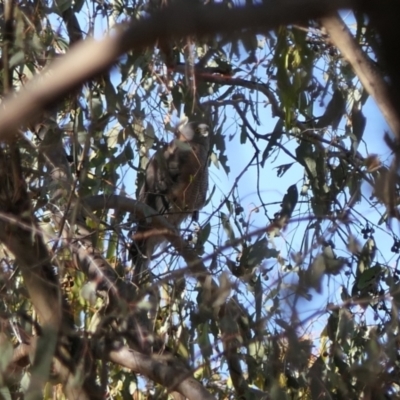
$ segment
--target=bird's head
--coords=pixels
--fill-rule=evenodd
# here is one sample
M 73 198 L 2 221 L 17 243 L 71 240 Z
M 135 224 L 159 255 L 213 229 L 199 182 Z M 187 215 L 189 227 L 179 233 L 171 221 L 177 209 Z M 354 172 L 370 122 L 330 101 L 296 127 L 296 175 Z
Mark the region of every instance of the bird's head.
M 200 144 L 209 145 L 209 139 L 210 129 L 208 125 L 204 123 L 194 122 L 189 122 L 184 125 L 179 127 L 179 135 L 181 140 L 189 142 L 195 142 Z

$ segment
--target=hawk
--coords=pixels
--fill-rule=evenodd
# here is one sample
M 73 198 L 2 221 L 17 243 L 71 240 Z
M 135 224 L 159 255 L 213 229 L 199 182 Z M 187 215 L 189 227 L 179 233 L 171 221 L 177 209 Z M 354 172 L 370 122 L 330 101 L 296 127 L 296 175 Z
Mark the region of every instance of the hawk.
M 190 122 L 178 128 L 175 139 L 157 151 L 150 160 L 146 168 L 144 182 L 139 194 L 138 200 L 148 205 L 161 214 L 176 228 L 188 217 L 197 213 L 205 204 L 208 187 L 208 159 L 210 147 L 209 140 L 209 127 L 204 123 Z M 144 272 L 149 261 L 156 247 L 164 241 L 163 237 L 151 231 L 151 219 L 139 222 L 137 230 L 133 237 L 134 242 L 130 250 L 134 266 L 134 279 L 140 279 L 140 274 Z

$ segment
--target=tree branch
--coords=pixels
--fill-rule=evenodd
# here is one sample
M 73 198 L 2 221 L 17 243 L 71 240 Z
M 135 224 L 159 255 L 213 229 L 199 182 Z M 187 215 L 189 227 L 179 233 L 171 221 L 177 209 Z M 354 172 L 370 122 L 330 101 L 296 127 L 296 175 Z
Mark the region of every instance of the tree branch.
M 205 278 L 210 275 L 201 258 L 192 249 L 188 247 L 186 242 L 177 234 L 176 230 L 163 216 L 156 213 L 151 207 L 132 199 L 125 197 L 116 195 L 106 196 L 98 195 L 83 199 L 83 207 L 87 207 L 91 210 L 117 209 L 123 212 L 130 212 L 139 218 L 145 218 L 152 214 L 152 224 L 154 228 L 168 240 L 184 259 L 191 273 L 198 276 L 200 281 L 204 282 Z
M 380 73 L 371 61 L 365 54 L 353 37 L 349 29 L 337 13 L 330 16 L 321 18 L 321 24 L 326 29 L 331 41 L 339 50 L 345 59 L 349 62 L 366 90 L 375 101 L 392 131 L 400 139 L 400 115 L 398 111 L 391 100 L 388 85 Z
M 22 174 L 18 148 L 13 144 L 10 149 L 0 149 L 0 209 L 3 213 L 0 219 L 0 241 L 14 254 L 16 263 L 21 269 L 24 282 L 34 307 L 39 317 L 47 336 L 38 338 L 39 344 L 35 358 L 37 362 L 34 366 L 33 373 L 38 373 L 38 379 L 32 379 L 29 390 L 39 393 L 50 372 L 50 362 L 55 352 L 59 333 L 61 332 L 67 336 L 73 330 L 73 321 L 70 317 L 71 313 L 68 305 L 62 295 L 57 277 L 54 272 L 53 265 L 41 232 L 38 228 L 30 207 L 30 201 Z M 95 386 L 84 388 L 73 384 L 74 374 L 64 365 L 60 364 L 60 371 L 67 394 L 78 394 L 80 399 L 99 398 L 88 395 L 88 390 L 93 390 Z M 85 381 L 83 387 L 89 382 Z
M 169 360 L 167 364 L 159 361 L 153 356 L 144 355 L 126 347 L 123 347 L 110 351 L 107 356 L 109 360 L 130 369 L 134 372 L 141 374 L 171 390 L 177 391 L 190 400 L 215 400 L 215 397 L 210 394 L 197 380 L 189 376 L 190 372 L 182 366 L 179 366 L 177 361 Z
M 277 2 L 270 0 L 258 5 L 228 9 L 222 4 L 212 4 L 205 6 L 197 6 L 183 2 L 166 7 L 147 18 L 117 27 L 113 33 L 101 41 L 90 39 L 77 44 L 63 57 L 55 61 L 51 66 L 51 74 L 42 74 L 34 79 L 14 97 L 8 98 L 4 103 L 4 107 L 0 113 L 0 140 L 13 140 L 13 135 L 22 124 L 26 124 L 41 110 L 58 100 L 72 89 L 108 68 L 120 55 L 133 48 L 137 50 L 150 46 L 154 46 L 159 38 L 182 37 L 189 35 L 208 35 L 223 32 L 227 33 L 237 31 L 244 28 L 265 31 L 284 25 L 303 22 L 316 18 L 320 18 L 341 8 L 354 6 L 358 1 L 346 0 L 287 0 Z
M 171 357 L 154 356 L 146 355 L 126 347 L 123 347 L 109 351 L 105 358 L 112 362 L 124 367 L 129 368 L 132 372 L 140 374 L 152 380 L 170 390 L 175 390 L 190 400 L 203 399 L 215 400 L 215 397 L 210 394 L 198 381 L 191 376 L 192 372 L 188 370 L 186 366 L 180 365 L 179 361 L 175 360 Z M 11 372 L 18 368 L 19 364 L 31 354 L 34 349 L 32 344 L 20 344 L 14 349 L 14 353 L 8 369 Z M 104 361 L 104 354 L 103 350 L 98 350 L 96 356 Z

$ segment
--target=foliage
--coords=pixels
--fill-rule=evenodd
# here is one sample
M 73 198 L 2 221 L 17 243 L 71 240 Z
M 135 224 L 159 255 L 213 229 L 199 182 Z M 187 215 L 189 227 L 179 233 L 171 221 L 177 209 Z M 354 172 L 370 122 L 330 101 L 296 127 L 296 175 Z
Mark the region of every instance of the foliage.
M 113 399 L 169 398 L 178 385 L 152 373 L 117 362 L 107 353 L 125 344 L 153 361 L 193 376 L 216 398 L 264 398 L 321 399 L 400 398 L 398 325 L 399 289 L 399 240 L 390 223 L 399 183 L 389 188 L 391 157 L 377 153 L 371 134 L 371 101 L 351 67 L 329 40 L 318 22 L 285 26 L 271 32 L 251 31 L 195 37 L 161 38 L 156 46 L 127 52 L 112 67 L 80 87 L 73 88 L 58 103 L 45 107 L 32 124 L 23 127 L 17 146 L 5 145 L 1 148 L 0 201 L 1 219 L 9 224 L 1 235 L 0 314 L 0 398 L 65 398 L 65 378 L 48 367 L 53 356 L 73 370 L 75 385 L 83 387 L 90 370 L 95 374 L 92 384 Z M 182 248 L 174 240 L 157 250 L 151 265 L 152 284 L 138 288 L 130 282 L 132 271 L 127 251 L 137 216 L 133 210 L 122 205 L 124 198 L 137 198 L 148 157 L 164 143 L 172 139 L 175 126 L 183 119 L 206 121 L 213 129 L 209 197 L 197 223 L 189 220 L 181 228 Z M 163 1 L 26 1 L 14 2 L 11 24 L 3 5 L 1 93 L 20 90 L 36 74 L 51 74 L 51 63 L 87 36 L 101 37 L 105 31 L 126 20 L 148 19 L 168 3 Z M 42 240 L 46 243 L 47 262 L 56 275 L 74 329 L 55 346 L 55 337 L 37 310 L 27 276 L 18 256 L 33 263 L 28 247 Z M 375 29 L 357 12 L 347 17 L 348 26 L 355 24 L 354 38 L 367 56 L 377 59 Z M 9 244 L 20 239 L 19 230 L 24 222 L 36 238 L 23 247 Z M 119 195 L 120 206 L 98 206 L 114 195 Z M 198 257 L 204 262 L 211 276 L 196 268 Z M 230 1 L 221 0 L 221 7 L 239 7 Z M 22 189 L 15 183 L 21 166 Z M 149 217 L 147 209 L 137 212 Z

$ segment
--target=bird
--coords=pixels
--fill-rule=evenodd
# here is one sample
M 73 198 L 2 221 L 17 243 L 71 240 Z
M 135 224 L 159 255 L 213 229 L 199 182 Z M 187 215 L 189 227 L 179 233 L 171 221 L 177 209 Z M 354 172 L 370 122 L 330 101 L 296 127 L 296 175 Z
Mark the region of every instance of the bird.
M 208 187 L 208 160 L 210 149 L 210 128 L 206 123 L 192 121 L 178 127 L 175 133 L 176 138 L 156 151 L 147 164 L 144 175 L 144 182 L 139 193 L 138 200 L 154 209 L 159 214 L 164 216 L 171 225 L 178 229 L 182 222 L 190 216 L 196 216 L 205 204 Z M 133 277 L 138 283 L 145 274 L 151 258 L 156 248 L 165 241 L 164 237 L 151 230 L 151 217 L 145 220 L 139 221 L 134 235 L 130 250 L 134 270 Z

